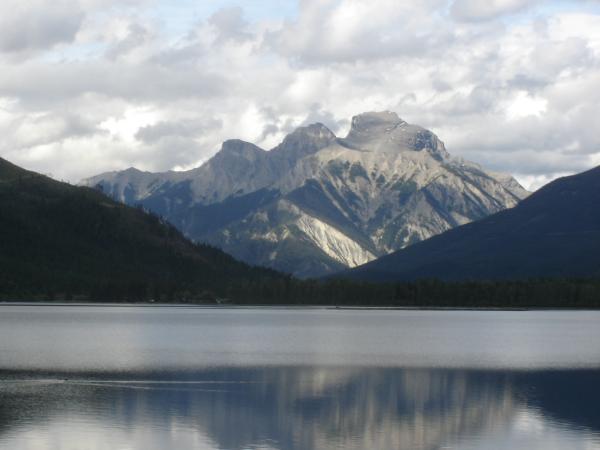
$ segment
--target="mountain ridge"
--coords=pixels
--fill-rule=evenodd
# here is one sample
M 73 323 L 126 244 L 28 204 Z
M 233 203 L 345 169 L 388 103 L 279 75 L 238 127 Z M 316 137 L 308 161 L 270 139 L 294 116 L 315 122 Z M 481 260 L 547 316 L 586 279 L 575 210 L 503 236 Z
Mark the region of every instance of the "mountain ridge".
M 441 140 L 432 132 L 416 125 L 410 125 L 393 112 L 366 112 L 354 117 L 348 135 L 341 139 L 320 122 L 296 129 L 270 152 L 240 140 L 225 140 L 219 152 L 201 166 L 186 172 L 136 173 L 110 172 L 84 180 L 84 185 L 101 187 L 105 193 L 129 204 L 137 203 L 165 217 L 190 238 L 211 243 L 249 263 L 263 265 L 292 273 L 301 277 L 319 276 L 366 262 L 449 229 L 517 204 L 528 193 L 511 177 L 486 171 L 476 164 L 451 157 Z M 208 212 L 221 218 L 218 227 L 209 224 Z M 227 210 L 235 205 L 246 213 L 242 217 Z M 232 219 L 227 223 L 222 219 L 227 216 Z M 309 261 L 301 261 L 300 254 Z

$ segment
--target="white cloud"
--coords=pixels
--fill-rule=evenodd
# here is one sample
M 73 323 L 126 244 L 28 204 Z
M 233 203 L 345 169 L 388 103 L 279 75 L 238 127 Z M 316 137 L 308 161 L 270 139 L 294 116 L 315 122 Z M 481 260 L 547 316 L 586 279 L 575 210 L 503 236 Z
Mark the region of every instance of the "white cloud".
M 444 2 L 437 0 L 410 1 L 384 0 L 365 1 L 361 0 L 305 0 L 300 2 L 300 13 L 298 18 L 285 24 L 282 28 L 267 36 L 267 41 L 274 50 L 300 63 L 311 64 L 338 62 L 352 62 L 358 60 L 369 60 L 410 55 L 416 57 L 426 49 L 435 49 L 452 36 L 448 27 L 433 14 L 435 7 L 441 6 Z
M 155 124 L 158 120 L 158 114 L 151 109 L 136 107 L 128 109 L 121 115 L 117 117 L 113 116 L 109 117 L 98 126 L 111 134 L 114 138 L 128 144 L 134 144 L 135 137 L 139 131 Z
M 481 21 L 493 19 L 508 14 L 513 14 L 528 8 L 539 2 L 539 0 L 455 0 L 452 5 L 451 10 L 453 16 L 459 20 L 472 21 Z
M 546 99 L 529 95 L 526 91 L 518 91 L 506 109 L 506 114 L 508 118 L 513 120 L 531 116 L 541 117 L 546 111 L 548 103 Z
M 559 173 L 554 173 L 539 175 L 527 175 L 515 174 L 516 179 L 524 186 L 527 186 L 530 191 L 534 191 L 545 185 L 550 182 L 557 178 L 569 175 L 571 174 L 568 172 L 557 172 Z
M 22 9 L 0 14 L 0 21 L 20 16 L 27 18 L 38 33 L 21 33 L 14 27 L 0 37 L 0 155 L 31 168 L 75 181 L 102 171 L 135 166 L 151 171 L 190 167 L 209 158 L 226 138 L 243 138 L 269 149 L 297 126 L 319 120 L 343 135 L 352 115 L 368 110 L 396 110 L 404 119 L 430 128 L 445 141 L 450 152 L 473 160 L 491 168 L 515 173 L 532 187 L 559 174 L 586 169 L 600 162 L 600 115 L 596 114 L 600 98 L 600 16 L 585 2 L 561 3 L 561 8 L 545 8 L 550 2 L 511 0 L 484 2 L 433 0 L 300 0 L 296 17 L 260 19 L 249 3 L 222 2 L 226 7 L 189 21 L 191 28 L 178 35 L 168 33 L 167 17 L 156 17 L 152 0 L 58 0 L 52 12 L 39 0 L 9 0 Z

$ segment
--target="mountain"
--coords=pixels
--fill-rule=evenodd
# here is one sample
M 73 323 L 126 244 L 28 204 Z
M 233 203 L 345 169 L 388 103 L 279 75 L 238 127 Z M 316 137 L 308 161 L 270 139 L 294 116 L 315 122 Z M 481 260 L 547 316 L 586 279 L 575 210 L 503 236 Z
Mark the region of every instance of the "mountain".
M 354 116 L 348 136 L 340 138 L 320 123 L 299 128 L 268 152 L 252 144 L 237 140 L 226 141 L 219 152 L 202 166 L 187 172 L 148 173 L 132 169 L 102 174 L 83 181 L 85 185 L 99 188 L 109 196 L 129 204 L 140 204 L 165 218 L 193 240 L 212 243 L 245 262 L 271 267 L 303 277 L 319 276 L 357 266 L 455 227 L 514 206 L 528 194 L 511 176 L 486 171 L 474 163 L 451 157 L 435 134 L 421 127 L 407 123 L 391 112 L 372 112 Z
M 555 180 L 530 196 L 515 207 L 480 220 L 454 229 L 345 273 L 344 277 L 374 281 L 405 281 L 427 278 L 447 280 L 520 279 L 539 277 L 600 277 L 600 175 L 600 166 L 584 173 Z
M 285 279 L 282 275 L 266 269 L 253 268 L 234 259 L 220 250 L 204 245 L 196 245 L 184 238 L 180 232 L 155 216 L 112 200 L 93 189 L 72 186 L 20 168 L 0 158 L 0 234 L 2 241 L 0 248 L 0 297 L 34 299 L 39 297 L 52 298 L 55 294 L 62 298 L 76 297 L 107 300 L 156 298 L 166 300 L 180 300 L 195 295 L 229 295 L 235 286 L 245 286 L 249 283 Z

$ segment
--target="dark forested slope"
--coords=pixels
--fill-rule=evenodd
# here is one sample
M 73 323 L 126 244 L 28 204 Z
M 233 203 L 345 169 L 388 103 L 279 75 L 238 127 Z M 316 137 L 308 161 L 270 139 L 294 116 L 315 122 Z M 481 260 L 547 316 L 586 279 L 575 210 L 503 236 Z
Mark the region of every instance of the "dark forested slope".
M 141 210 L 123 205 L 90 188 L 72 186 L 26 170 L 0 159 L 0 298 L 71 298 L 116 300 L 121 299 L 197 299 L 201 297 L 227 296 L 253 283 L 265 283 L 280 280 L 283 276 L 273 271 L 249 266 L 212 247 L 194 244 L 187 240 L 173 227 L 158 218 Z
M 600 275 L 600 167 L 580 174 L 559 179 L 542 188 L 513 208 L 449 231 L 347 272 L 343 276 L 355 279 L 378 281 L 405 281 L 429 278 L 452 280 L 514 279 L 560 277 L 594 277 Z

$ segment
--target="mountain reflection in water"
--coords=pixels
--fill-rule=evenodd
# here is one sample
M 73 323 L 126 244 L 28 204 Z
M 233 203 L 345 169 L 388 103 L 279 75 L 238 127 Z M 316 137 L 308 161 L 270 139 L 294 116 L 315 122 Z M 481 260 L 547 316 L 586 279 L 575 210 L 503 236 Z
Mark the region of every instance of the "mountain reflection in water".
M 312 367 L 270 367 L 257 368 L 227 368 L 174 372 L 105 373 L 99 378 L 80 373 L 0 372 L 0 448 L 21 449 L 102 449 L 106 448 L 157 449 L 331 449 L 434 449 L 449 448 L 472 449 L 600 449 L 600 414 L 596 412 L 600 397 L 597 388 L 600 370 L 550 371 Z

